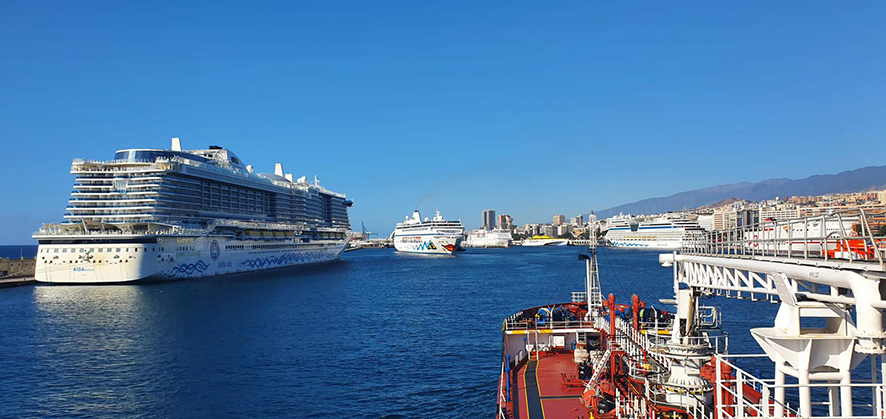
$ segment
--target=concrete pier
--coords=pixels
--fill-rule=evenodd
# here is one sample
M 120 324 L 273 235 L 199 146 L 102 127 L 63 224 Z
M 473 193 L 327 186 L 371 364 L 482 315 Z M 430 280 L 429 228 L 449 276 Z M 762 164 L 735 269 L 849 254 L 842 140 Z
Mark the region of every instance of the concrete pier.
M 33 285 L 37 283 L 33 276 L 26 277 L 6 277 L 0 278 L 0 288 L 12 287 L 16 286 L 29 285 Z
M 23 285 L 31 285 L 36 283 L 34 276 L 36 259 L 22 259 L 0 258 L 0 288 Z

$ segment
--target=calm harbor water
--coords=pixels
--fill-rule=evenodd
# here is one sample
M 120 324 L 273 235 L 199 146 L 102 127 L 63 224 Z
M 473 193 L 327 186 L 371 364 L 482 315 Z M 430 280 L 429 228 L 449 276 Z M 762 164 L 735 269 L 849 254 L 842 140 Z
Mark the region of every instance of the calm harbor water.
M 381 417 L 391 415 L 414 417 L 489 417 L 494 413 L 500 351 L 501 319 L 525 307 L 565 301 L 583 286 L 584 263 L 576 258 L 581 248 L 516 248 L 506 249 L 474 249 L 449 257 L 419 256 L 396 253 L 388 248 L 347 253 L 340 262 L 279 272 L 232 276 L 156 284 L 116 286 L 35 286 L 0 289 L 0 415 L 50 417 L 90 416 L 235 417 Z M 672 270 L 658 265 L 656 252 L 603 249 L 599 257 L 604 293 L 614 293 L 625 303 L 633 292 L 659 307 L 658 299 L 672 297 Z M 715 299 L 724 309 L 724 326 L 732 332 L 731 347 L 741 352 L 760 352 L 747 332 L 748 328 L 772 323 L 775 305 Z

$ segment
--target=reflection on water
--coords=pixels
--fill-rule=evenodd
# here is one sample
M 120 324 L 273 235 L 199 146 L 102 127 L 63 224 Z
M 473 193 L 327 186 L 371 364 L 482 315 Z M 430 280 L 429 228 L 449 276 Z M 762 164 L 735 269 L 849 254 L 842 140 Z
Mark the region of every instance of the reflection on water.
M 322 416 L 335 417 L 402 415 L 409 417 L 481 417 L 493 412 L 499 365 L 502 319 L 523 308 L 566 300 L 583 286 L 584 264 L 577 259 L 578 248 L 474 249 L 448 257 L 406 257 L 389 249 L 351 251 L 340 262 L 292 270 L 147 285 L 18 287 L 0 290 L 0 416 L 31 417 L 109 416 L 190 417 Z M 673 294 L 670 269 L 660 268 L 655 252 L 629 252 L 600 249 L 601 280 L 605 293 L 614 292 L 623 303 L 635 292 L 654 305 Z M 751 344 L 750 351 L 759 351 L 746 331 L 750 326 L 771 324 L 775 307 L 735 303 L 741 306 L 724 310 L 724 322 L 736 330 L 729 345 Z
M 151 391 L 138 391 L 143 388 L 163 388 L 157 383 L 173 380 L 165 371 L 151 366 L 173 352 L 164 341 L 162 332 L 144 326 L 153 323 L 160 314 L 153 310 L 151 300 L 156 293 L 144 286 L 115 285 L 111 286 L 37 286 L 33 288 L 34 313 L 33 326 L 41 339 L 33 344 L 41 346 L 35 354 L 35 367 L 47 376 L 35 384 L 46 387 L 32 393 L 33 397 L 53 399 L 46 406 L 62 406 L 63 410 L 39 411 L 34 413 L 59 416 L 89 414 L 101 411 L 117 415 L 145 414 L 162 407 L 164 394 Z

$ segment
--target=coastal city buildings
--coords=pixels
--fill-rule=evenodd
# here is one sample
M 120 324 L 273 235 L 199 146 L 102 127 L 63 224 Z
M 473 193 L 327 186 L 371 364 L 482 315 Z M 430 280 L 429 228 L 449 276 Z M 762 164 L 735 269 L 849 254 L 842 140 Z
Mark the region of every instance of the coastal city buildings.
M 486 230 L 492 230 L 496 228 L 496 213 L 494 209 L 488 209 L 483 212 L 483 219 L 482 228 Z
M 831 213 L 836 211 L 859 208 L 882 208 L 886 203 L 886 190 L 878 190 L 850 193 L 833 194 L 818 196 L 794 196 L 786 198 L 779 197 L 758 202 L 729 198 L 715 204 L 674 213 L 654 214 L 623 215 L 601 220 L 592 212 L 587 215 L 579 214 L 568 219 L 562 214 L 552 215 L 552 223 L 528 223 L 517 226 L 513 224 L 513 218 L 503 214 L 496 217 L 496 221 L 499 228 L 510 230 L 515 240 L 537 236 L 547 236 L 553 238 L 565 238 L 571 240 L 586 240 L 592 231 L 596 231 L 601 235 L 610 229 L 614 221 L 624 224 L 627 218 L 635 227 L 642 223 L 653 224 L 657 221 L 664 220 L 706 231 L 722 231 L 754 225 L 764 221 L 781 220 Z
M 793 196 L 785 198 L 779 197 L 758 202 L 735 199 L 728 199 L 716 204 L 682 212 L 684 216 L 696 222 L 700 228 L 707 230 L 722 231 L 753 225 L 764 221 L 783 220 L 821 215 L 844 210 L 882 208 L 886 203 L 886 190 L 879 190 L 814 196 Z M 659 218 L 668 214 L 628 215 L 637 221 Z M 600 223 L 602 230 L 607 230 L 608 219 Z
M 509 215 L 505 214 L 502 214 L 497 216 L 497 222 L 498 228 L 507 230 L 512 231 L 514 230 L 513 218 Z

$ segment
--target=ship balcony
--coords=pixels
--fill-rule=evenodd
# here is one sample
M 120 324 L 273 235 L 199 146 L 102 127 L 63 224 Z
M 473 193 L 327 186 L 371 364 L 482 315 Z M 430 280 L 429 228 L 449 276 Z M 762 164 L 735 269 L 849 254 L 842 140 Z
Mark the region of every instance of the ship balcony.
M 107 208 L 109 207 L 116 208 L 117 204 L 124 203 L 147 202 L 156 202 L 159 200 L 155 198 L 133 198 L 126 197 L 122 198 L 112 198 L 90 199 L 82 199 L 78 198 L 70 199 L 67 203 L 77 205 L 77 209 L 90 208 L 90 204 L 97 207 Z M 115 205 L 108 205 L 113 203 Z

